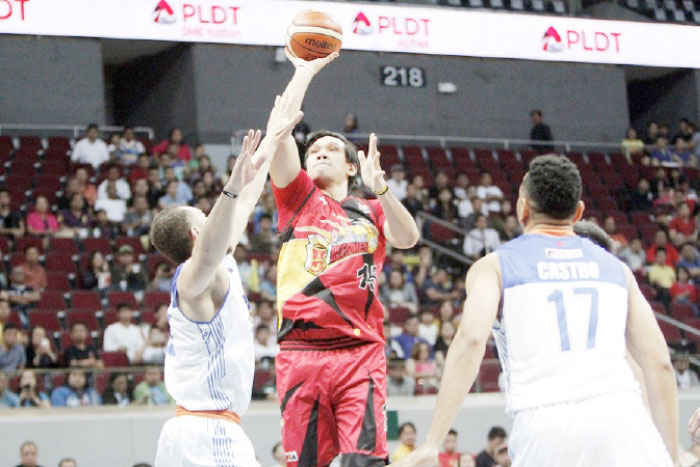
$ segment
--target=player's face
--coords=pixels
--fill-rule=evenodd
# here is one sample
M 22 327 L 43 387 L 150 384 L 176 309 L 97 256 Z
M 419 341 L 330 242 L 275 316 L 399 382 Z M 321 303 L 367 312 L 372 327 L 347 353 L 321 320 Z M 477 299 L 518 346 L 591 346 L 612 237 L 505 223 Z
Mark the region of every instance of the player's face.
M 322 187 L 346 181 L 348 177 L 356 172 L 356 168 L 354 164 L 347 163 L 345 152 L 345 144 L 340 140 L 331 136 L 325 136 L 314 142 L 307 152 L 306 159 L 306 166 L 308 174 L 315 183 Z

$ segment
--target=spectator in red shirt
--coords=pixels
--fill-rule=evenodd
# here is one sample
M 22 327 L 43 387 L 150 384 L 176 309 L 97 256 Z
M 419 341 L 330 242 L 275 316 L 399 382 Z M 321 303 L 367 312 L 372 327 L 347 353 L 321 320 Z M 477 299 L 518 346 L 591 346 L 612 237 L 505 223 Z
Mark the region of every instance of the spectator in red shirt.
M 165 140 L 154 146 L 152 150 L 153 154 L 158 155 L 167 152 L 170 144 L 174 144 L 178 146 L 178 159 L 188 163 L 192 158 L 189 146 L 184 143 L 184 138 L 181 129 L 177 128 L 173 128 L 170 132 L 167 140 Z
M 459 462 L 461 454 L 457 452 L 458 442 L 458 434 L 456 430 L 450 429 L 447 436 L 444 441 L 443 446 L 443 452 L 439 454 L 438 458 L 440 467 L 460 467 L 460 462 Z
M 135 166 L 130 169 L 129 173 L 128 180 L 130 184 L 134 184 L 135 181 L 141 179 L 148 179 L 148 171 L 151 165 L 151 160 L 148 154 L 143 153 L 139 155 Z
M 694 285 L 689 281 L 690 275 L 687 268 L 680 266 L 676 269 L 676 280 L 669 290 L 671 297 L 672 303 L 681 303 L 693 305 L 693 308 L 696 300 L 696 290 Z
M 698 229 L 697 222 L 690 214 L 691 212 L 688 203 L 683 202 L 678 209 L 677 216 L 669 223 L 670 235 L 673 243 L 677 245 L 689 242 L 694 242 L 698 236 Z
M 90 206 L 94 205 L 97 198 L 97 189 L 95 185 L 90 182 L 90 176 L 87 168 L 81 167 L 76 170 L 75 176 L 78 181 L 79 187 L 79 192 L 86 200 Z
M 668 237 L 665 231 L 660 230 L 656 233 L 654 242 L 647 250 L 647 263 L 651 264 L 655 262 L 656 252 L 658 248 L 666 248 L 666 265 L 671 266 L 673 269 L 679 260 L 679 255 L 676 248 L 668 242 Z
M 39 262 L 39 251 L 37 247 L 33 246 L 29 246 L 24 249 L 25 260 L 21 265 L 24 272 L 24 284 L 29 287 L 37 291 L 43 291 L 47 285 L 47 278 L 45 269 Z

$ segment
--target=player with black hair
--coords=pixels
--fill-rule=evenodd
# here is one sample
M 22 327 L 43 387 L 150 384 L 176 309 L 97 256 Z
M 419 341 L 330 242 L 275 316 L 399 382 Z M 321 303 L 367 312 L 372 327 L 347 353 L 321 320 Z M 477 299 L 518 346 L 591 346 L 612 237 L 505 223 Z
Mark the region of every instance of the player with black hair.
M 280 146 L 270 168 L 282 245 L 278 261 L 277 306 L 279 317 L 278 339 L 281 350 L 276 359 L 277 386 L 283 421 L 282 438 L 288 466 L 327 465 L 340 453 L 343 466 L 381 466 L 388 454 L 385 423 L 386 373 L 383 327 L 384 311 L 378 297 L 377 279 L 383 268 L 387 243 L 396 248 L 410 248 L 418 241 L 419 233 L 415 221 L 399 200 L 390 193 L 380 166 L 376 135 L 371 135 L 366 155 L 340 134 L 324 131 L 311 135 L 307 144 L 302 166 L 295 140 L 290 136 Z M 296 68 L 285 93 L 291 95 L 298 111 L 313 77 L 338 54 L 332 55 L 309 62 L 287 55 Z M 360 177 L 367 188 L 375 193 L 377 199 L 365 199 L 349 195 L 355 180 Z
M 477 375 L 489 336 L 493 332 L 508 385 L 506 410 L 515 420 L 508 447 L 514 466 L 562 466 L 582 467 L 604 465 L 671 466 L 678 457 L 678 412 L 676 383 L 665 341 L 652 310 L 642 294 L 631 271 L 622 262 L 587 239 L 574 235 L 574 224 L 581 219 L 585 206 L 581 199 L 581 178 L 575 165 L 565 157 L 543 156 L 534 159 L 521 184 L 516 213 L 525 233 L 476 262 L 468 272 L 466 282 L 467 296 L 460 326 L 448 353 L 431 429 L 424 444 L 396 466 L 434 466 L 440 447 Z M 625 358 L 627 349 L 643 370 L 651 417 L 644 407 L 639 386 Z

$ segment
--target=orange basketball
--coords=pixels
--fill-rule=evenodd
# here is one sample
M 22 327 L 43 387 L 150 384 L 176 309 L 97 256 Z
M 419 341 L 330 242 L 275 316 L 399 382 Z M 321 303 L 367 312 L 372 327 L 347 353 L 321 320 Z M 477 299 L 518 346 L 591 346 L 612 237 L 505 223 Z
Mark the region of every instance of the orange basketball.
M 323 57 L 340 50 L 342 43 L 342 27 L 333 17 L 326 13 L 313 10 L 306 10 L 297 15 L 287 30 L 287 46 L 292 54 L 307 61 Z

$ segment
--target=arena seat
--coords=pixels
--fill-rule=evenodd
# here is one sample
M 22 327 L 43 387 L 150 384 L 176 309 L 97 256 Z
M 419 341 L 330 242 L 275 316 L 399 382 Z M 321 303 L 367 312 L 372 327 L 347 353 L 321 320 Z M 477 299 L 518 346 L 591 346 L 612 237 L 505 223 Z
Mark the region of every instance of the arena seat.
M 79 291 L 73 291 L 71 294 L 71 299 L 72 307 L 75 308 L 89 309 L 95 311 L 102 309 L 102 305 L 100 297 L 98 293 L 93 291 L 85 290 Z
M 693 309 L 689 304 L 679 303 L 672 303 L 670 309 L 670 315 L 674 318 L 682 321 L 688 318 L 694 318 L 696 317 L 695 313 Z
M 144 255 L 145 251 L 141 242 L 138 238 L 125 236 L 119 236 L 116 240 L 116 245 L 115 250 L 118 250 L 121 246 L 126 245 L 131 246 L 134 251 L 135 255 Z
M 124 367 L 129 366 L 129 361 L 127 356 L 125 352 L 102 352 L 101 358 L 103 362 L 105 367 L 109 368 L 118 367 Z
M 253 390 L 254 393 L 260 394 L 264 393 L 265 387 L 271 385 L 274 381 L 274 376 L 272 372 L 268 369 L 256 368 L 254 373 Z
M 19 136 L 19 148 L 24 148 L 28 149 L 30 148 L 40 150 L 44 147 L 42 147 L 41 139 L 37 136 L 31 135 Z
M 67 307 L 63 292 L 49 290 L 45 290 L 41 295 L 41 298 L 36 307 L 43 308 L 52 309 L 57 311 L 61 310 L 65 310 Z
M 403 324 L 412 313 L 410 309 L 401 307 L 394 307 L 389 309 L 389 322 L 393 324 L 403 325 Z
M 64 272 L 58 271 L 48 270 L 47 275 L 47 291 L 54 291 L 59 292 L 63 294 L 70 292 L 72 288 L 69 278 Z
M 74 322 L 82 322 L 86 324 L 89 331 L 96 331 L 100 329 L 100 328 L 95 311 L 87 309 L 73 309 L 67 311 L 66 316 L 66 322 L 69 329 Z
M 108 302 L 110 307 L 115 307 L 122 303 L 127 303 L 131 305 L 133 309 L 138 309 L 138 302 L 132 292 L 113 291 L 108 293 L 107 296 Z
M 112 253 L 112 251 L 109 240 L 105 238 L 85 238 L 82 242 L 83 250 L 88 253 L 91 253 L 95 251 L 99 251 L 104 255 L 108 255 Z
M 501 372 L 501 368 L 499 363 L 482 363 L 479 371 L 478 380 L 482 392 L 495 392 L 499 391 L 498 382 L 498 378 Z
M 61 330 L 61 325 L 57 314 L 55 311 L 47 310 L 31 310 L 28 315 L 30 326 L 32 328 L 39 326 L 43 327 L 48 333 Z
M 42 238 L 33 236 L 24 236 L 16 239 L 15 249 L 18 253 L 23 251 L 30 246 L 38 249 L 40 253 L 44 252 L 43 242 Z
M 79 250 L 78 245 L 74 239 L 70 238 L 58 238 L 54 237 L 50 239 L 49 244 L 48 251 L 51 253 L 56 253 L 64 255 L 75 255 L 79 254 Z
M 420 379 L 416 383 L 414 391 L 414 395 L 418 396 L 421 395 L 434 395 L 438 393 L 438 388 L 432 385 L 424 385 Z
M 47 149 L 50 149 L 58 151 L 60 150 L 64 151 L 70 151 L 71 147 L 69 139 L 65 137 L 52 136 L 47 138 Z
M 75 262 L 72 255 L 68 254 L 49 252 L 45 258 L 45 266 L 47 270 L 54 271 L 59 271 L 68 274 L 77 274 L 77 270 Z
M 47 190 L 57 192 L 62 191 L 62 187 L 60 182 L 58 178 L 53 174 L 37 174 L 34 179 L 34 186 L 43 190 Z
M 144 294 L 144 299 L 143 303 L 145 308 L 150 309 L 155 309 L 158 305 L 163 304 L 170 304 L 170 292 L 149 291 Z

